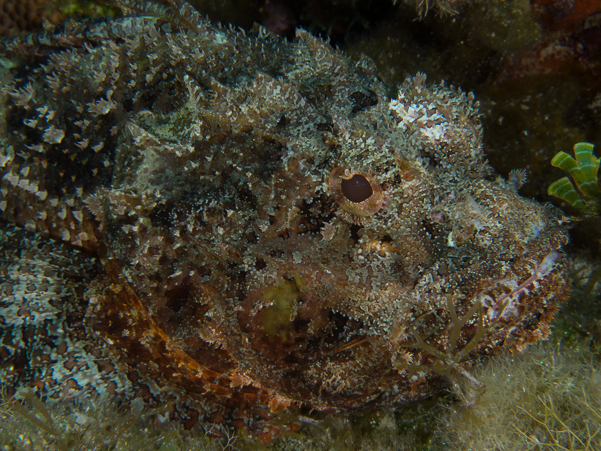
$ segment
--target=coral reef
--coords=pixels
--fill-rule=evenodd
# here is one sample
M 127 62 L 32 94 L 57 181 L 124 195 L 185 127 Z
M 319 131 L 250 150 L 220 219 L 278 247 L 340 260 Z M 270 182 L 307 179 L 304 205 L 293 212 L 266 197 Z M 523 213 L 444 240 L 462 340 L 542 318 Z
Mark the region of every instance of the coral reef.
M 373 62 L 366 57 L 355 62 L 303 30 L 293 42 L 272 38 L 263 28 L 249 34 L 208 24 L 187 4 L 166 7 L 134 2 L 121 5 L 134 16 L 109 21 L 71 22 L 37 36 L 3 41 L 0 101 L 0 207 L 3 219 L 25 230 L 7 229 L 2 269 L 19 272 L 19 291 L 2 300 L 0 315 L 11 320 L 2 326 L 4 353 L 0 376 L 18 398 L 29 387 L 48 400 L 94 392 L 143 401 L 151 406 L 173 403 L 169 414 L 191 428 L 200 420 L 252 431 L 265 441 L 292 425 L 269 426 L 269 413 L 300 405 L 326 411 L 352 411 L 400 404 L 423 398 L 468 375 L 469 367 L 501 349 L 520 349 L 548 334 L 548 324 L 567 287 L 562 249 L 568 237 L 555 209 L 518 196 L 514 184 L 496 178 L 483 158 L 482 129 L 473 96 L 451 86 L 427 84 L 423 73 L 408 79 L 393 96 L 376 75 Z M 73 261 L 75 275 L 61 273 L 45 254 Z M 50 265 L 48 280 L 23 283 Z M 58 241 L 42 245 L 42 235 Z M 17 259 L 30 253 L 27 266 Z

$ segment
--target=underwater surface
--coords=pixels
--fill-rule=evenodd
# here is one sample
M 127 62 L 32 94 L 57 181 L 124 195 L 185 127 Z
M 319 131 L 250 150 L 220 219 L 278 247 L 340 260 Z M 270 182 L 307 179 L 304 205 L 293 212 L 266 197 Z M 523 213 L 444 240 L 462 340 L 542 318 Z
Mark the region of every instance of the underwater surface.
M 122 3 L 68 2 L 41 5 L 29 22 L 8 1 L 1 5 L 5 38 L 0 43 L 0 272 L 0 379 L 3 402 L 0 412 L 0 447 L 11 449 L 601 449 L 601 400 L 597 343 L 601 332 L 601 191 L 599 187 L 601 8 L 593 1 L 442 1 L 415 1 Z

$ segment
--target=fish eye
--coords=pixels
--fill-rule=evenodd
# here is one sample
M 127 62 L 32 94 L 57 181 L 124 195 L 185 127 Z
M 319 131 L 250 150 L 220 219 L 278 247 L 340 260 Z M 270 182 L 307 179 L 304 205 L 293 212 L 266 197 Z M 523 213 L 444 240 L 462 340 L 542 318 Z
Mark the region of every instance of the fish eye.
M 386 193 L 372 175 L 357 172 L 339 167 L 336 167 L 330 172 L 329 185 L 332 196 L 338 205 L 347 213 L 360 218 L 365 218 L 373 215 L 379 211 L 386 205 L 388 198 Z

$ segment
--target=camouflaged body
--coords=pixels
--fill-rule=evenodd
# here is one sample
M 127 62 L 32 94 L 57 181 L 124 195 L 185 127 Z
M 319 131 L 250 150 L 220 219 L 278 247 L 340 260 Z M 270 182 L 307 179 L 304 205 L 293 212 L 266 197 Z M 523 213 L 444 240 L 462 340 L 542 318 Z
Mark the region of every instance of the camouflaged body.
M 483 158 L 482 131 L 473 97 L 451 87 L 428 85 L 420 73 L 392 93 L 379 81 L 370 60 L 353 61 L 303 30 L 292 43 L 259 32 L 251 34 L 210 25 L 186 4 L 178 11 L 146 7 L 147 16 L 96 23 L 71 23 L 40 36 L 4 42 L 0 113 L 0 204 L 3 219 L 32 233 L 20 246 L 46 235 L 65 244 L 47 241 L 79 275 L 79 288 L 55 299 L 62 309 L 36 309 L 39 295 L 4 296 L 2 303 L 1 378 L 14 386 L 32 386 L 53 397 L 105 390 L 128 398 L 141 397 L 148 402 L 178 401 L 180 417 L 218 421 L 225 405 L 249 426 L 248 407 L 269 405 L 273 411 L 295 404 L 340 411 L 392 405 L 418 399 L 441 389 L 450 377 L 501 348 L 517 349 L 546 336 L 556 301 L 565 297 L 565 260 L 560 248 L 568 239 L 552 208 L 521 197 L 513 185 L 495 177 Z M 78 334 L 44 335 L 73 309 L 75 304 L 83 318 Z M 355 174 L 367 191 L 366 200 L 352 201 L 354 188 L 343 185 Z M 15 354 L 26 355 L 42 334 L 45 340 L 37 359 L 15 359 Z M 35 274 L 46 259 L 36 253 L 25 274 Z M 27 324 L 33 338 L 12 331 Z M 78 368 L 89 369 L 91 377 L 78 379 Z M 70 351 L 78 365 L 64 365 Z M 51 279 L 64 286 L 60 271 Z M 17 241 L 4 241 L 8 253 Z M 3 270 L 15 262 L 5 256 Z M 65 248 L 85 249 L 86 255 Z

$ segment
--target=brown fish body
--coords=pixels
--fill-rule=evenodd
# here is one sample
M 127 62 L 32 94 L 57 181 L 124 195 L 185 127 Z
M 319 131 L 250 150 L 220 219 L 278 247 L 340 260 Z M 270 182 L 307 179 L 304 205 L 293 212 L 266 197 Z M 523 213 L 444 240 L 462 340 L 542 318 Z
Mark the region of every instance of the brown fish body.
M 512 185 L 495 178 L 483 158 L 481 128 L 473 97 L 453 88 L 426 85 L 423 74 L 407 81 L 392 100 L 367 59 L 354 63 L 318 39 L 300 30 L 294 43 L 213 26 L 186 5 L 180 11 L 89 25 L 72 24 L 28 42 L 6 41 L 0 100 L 0 203 L 4 220 L 36 234 L 21 238 L 22 254 L 45 235 L 96 256 L 84 265 L 74 293 L 29 296 L 17 290 L 3 300 L 4 334 L 24 325 L 49 338 L 42 343 L 16 334 L 1 358 L 37 375 L 27 379 L 3 369 L 2 377 L 15 387 L 34 386 L 51 399 L 93 390 L 154 402 L 177 401 L 182 418 L 216 420 L 225 405 L 239 416 L 247 407 L 268 405 L 274 412 L 293 404 L 342 411 L 388 406 L 419 399 L 442 388 L 450 378 L 502 347 L 517 349 L 546 336 L 556 301 L 566 296 L 565 266 L 561 249 L 568 237 L 551 208 L 521 197 Z M 50 268 L 60 266 L 54 259 L 77 262 L 85 257 L 49 241 Z M 11 249 L 7 239 L 3 268 L 14 268 L 23 263 Z M 68 321 L 75 313 L 82 316 L 79 327 L 57 331 L 56 321 Z M 56 270 L 49 283 L 64 288 L 70 275 Z M 48 360 L 28 360 L 32 355 L 48 354 Z M 6 235 L 22 237 L 24 232 L 7 229 Z M 53 300 L 61 299 L 62 308 L 52 310 Z

